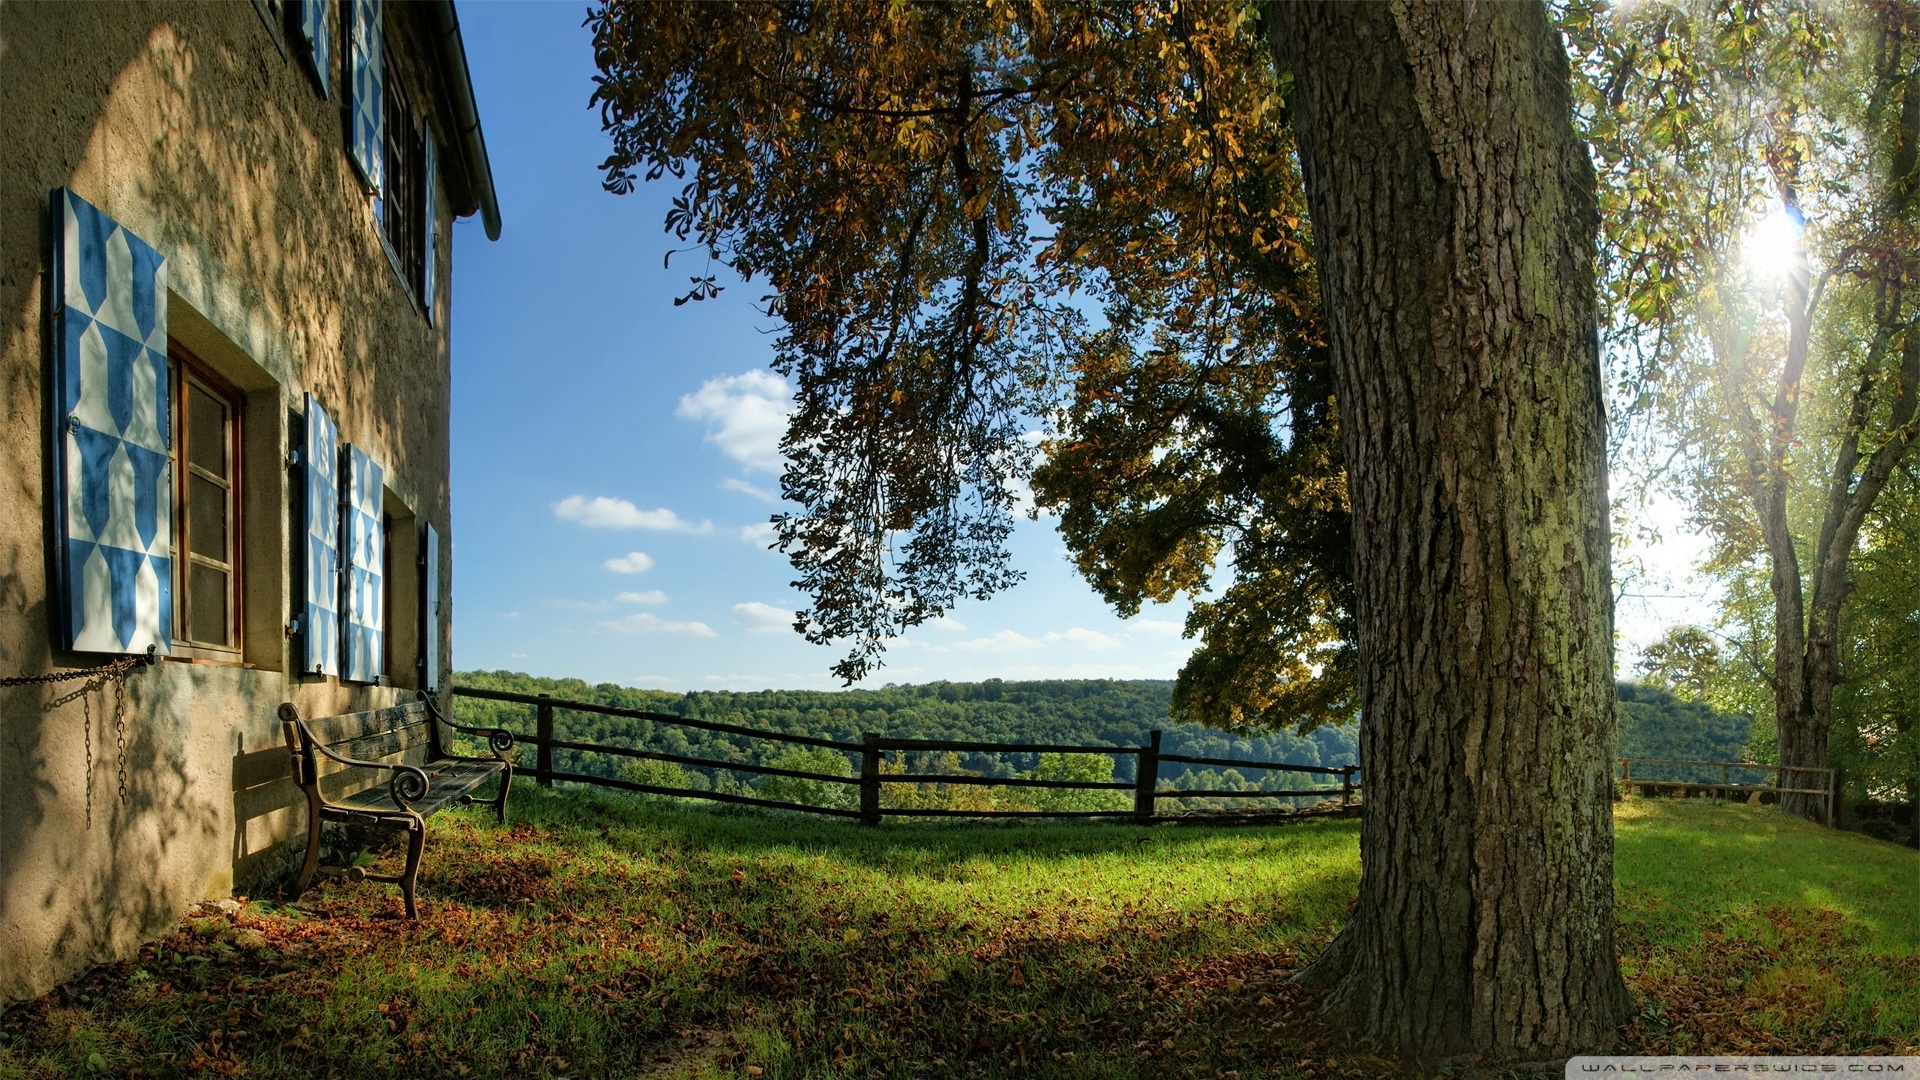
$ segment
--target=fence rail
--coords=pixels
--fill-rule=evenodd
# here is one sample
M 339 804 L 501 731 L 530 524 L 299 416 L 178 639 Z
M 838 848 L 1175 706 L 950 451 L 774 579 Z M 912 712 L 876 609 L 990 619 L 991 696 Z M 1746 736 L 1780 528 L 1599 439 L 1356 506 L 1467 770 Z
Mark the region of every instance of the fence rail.
M 886 817 L 979 817 L 1122 818 L 1144 823 L 1171 818 L 1156 812 L 1159 800 L 1183 798 L 1338 798 L 1337 813 L 1351 813 L 1359 790 L 1357 766 L 1327 767 L 1162 754 L 1160 731 L 1151 731 L 1147 746 L 1135 747 L 1008 743 L 952 740 L 887 738 L 867 732 L 858 743 L 791 734 L 669 714 L 535 695 L 457 686 L 450 690 L 455 697 L 530 706 L 534 709 L 534 731 L 514 731 L 516 739 L 533 747 L 536 764 L 521 773 L 548 787 L 556 781 L 600 786 L 640 793 L 693 798 L 850 818 L 874 825 Z M 858 775 L 846 776 L 557 738 L 554 727 L 555 711 L 575 711 L 857 754 L 861 763 Z M 556 768 L 554 750 L 589 753 L 839 784 L 857 788 L 859 809 L 822 806 L 727 792 L 662 786 Z M 1059 780 L 938 773 L 884 772 L 882 766 L 886 752 L 942 752 L 964 753 L 1077 754 L 1135 757 L 1136 775 L 1132 782 Z M 883 806 L 882 785 L 927 783 L 970 786 L 1133 792 L 1133 807 L 1127 810 L 975 809 Z M 1341 787 L 1275 791 L 1185 790 L 1160 787 L 1160 764 L 1166 762 L 1340 777 Z
M 1756 763 L 1671 759 L 1619 758 L 1621 768 L 1618 782 L 1624 791 L 1652 795 L 1664 794 L 1670 789 L 1681 789 L 1682 795 L 1702 790 L 1724 796 L 1735 795 L 1750 797 L 1756 793 L 1818 795 L 1824 798 L 1824 815 L 1829 826 L 1834 823 L 1835 807 L 1834 770 L 1826 767 L 1791 766 Z M 1681 766 L 1693 768 L 1720 768 L 1722 777 L 1718 783 L 1685 779 L 1633 777 L 1632 770 L 1635 763 L 1645 766 Z M 1772 784 L 1745 784 L 1731 781 L 1731 773 L 1735 769 L 1775 773 Z M 1785 787 L 1791 774 L 1816 774 L 1825 782 L 1823 787 Z

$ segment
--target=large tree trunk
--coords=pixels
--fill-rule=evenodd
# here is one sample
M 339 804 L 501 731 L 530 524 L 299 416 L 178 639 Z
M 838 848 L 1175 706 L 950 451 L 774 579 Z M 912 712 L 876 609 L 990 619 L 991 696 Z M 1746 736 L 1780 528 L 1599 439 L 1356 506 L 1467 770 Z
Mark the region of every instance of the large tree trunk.
M 1613 940 L 1611 775 L 1615 720 L 1603 407 L 1594 288 L 1594 174 L 1571 124 L 1568 62 L 1541 4 L 1314 3 L 1274 4 L 1276 54 L 1296 79 L 1292 101 L 1337 376 L 1353 515 L 1365 789 L 1360 896 L 1349 924 L 1302 980 L 1326 988 L 1325 1009 L 1412 1058 L 1536 1059 L 1606 1046 L 1628 1007 Z

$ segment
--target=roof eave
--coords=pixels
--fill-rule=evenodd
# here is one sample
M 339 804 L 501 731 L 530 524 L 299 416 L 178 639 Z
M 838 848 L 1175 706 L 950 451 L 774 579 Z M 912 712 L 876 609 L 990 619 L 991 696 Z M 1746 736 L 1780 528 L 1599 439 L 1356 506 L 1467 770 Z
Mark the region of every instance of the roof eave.
M 436 57 L 443 74 L 453 112 L 455 138 L 469 186 L 469 192 L 480 213 L 488 240 L 497 240 L 500 234 L 501 218 L 483 134 L 473 92 L 471 78 L 453 0 L 435 0 L 429 5 Z

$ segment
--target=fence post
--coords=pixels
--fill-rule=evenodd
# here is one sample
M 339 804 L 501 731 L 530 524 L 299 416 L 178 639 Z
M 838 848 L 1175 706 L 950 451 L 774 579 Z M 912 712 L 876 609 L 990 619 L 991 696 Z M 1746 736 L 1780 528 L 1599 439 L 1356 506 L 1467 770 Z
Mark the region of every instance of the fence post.
M 1830 828 L 1834 826 L 1836 817 L 1835 812 L 1835 804 L 1838 793 L 1835 778 L 1835 771 L 1832 767 L 1825 770 L 1827 791 L 1826 806 L 1826 825 Z
M 1136 771 L 1134 818 L 1140 824 L 1150 824 L 1156 810 L 1156 801 L 1154 795 L 1158 782 L 1158 770 L 1162 731 L 1151 730 L 1148 745 L 1139 750 Z
M 1631 758 L 1621 758 L 1622 774 L 1621 784 L 1624 795 L 1629 796 L 1634 795 L 1633 783 L 1631 775 Z
M 1342 774 L 1343 778 L 1342 787 L 1342 808 L 1350 807 L 1354 789 L 1353 776 L 1356 769 L 1354 765 L 1343 766 Z
M 879 736 L 874 733 L 863 733 L 863 742 L 860 790 L 860 810 L 862 823 L 876 826 L 880 821 L 880 759 Z
M 540 704 L 536 708 L 536 773 L 538 781 L 543 786 L 552 787 L 554 722 L 554 715 L 550 695 L 540 694 Z

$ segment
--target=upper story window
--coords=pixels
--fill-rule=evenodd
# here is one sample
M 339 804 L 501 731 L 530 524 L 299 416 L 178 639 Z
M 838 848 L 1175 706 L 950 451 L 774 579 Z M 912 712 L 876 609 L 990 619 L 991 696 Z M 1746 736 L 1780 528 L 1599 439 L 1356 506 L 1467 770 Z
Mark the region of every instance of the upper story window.
M 435 261 L 436 180 L 435 145 L 419 101 L 408 92 L 387 36 L 381 0 L 349 0 L 349 65 L 348 141 L 351 160 L 374 195 L 374 210 L 384 247 L 412 299 L 432 322 L 436 302 Z
M 236 660 L 241 646 L 240 540 L 239 536 L 241 397 L 176 343 L 170 346 L 174 388 L 172 445 L 174 570 L 173 652 Z
M 390 48 L 384 55 L 384 167 L 378 195 L 377 213 L 386 242 L 401 275 L 415 299 L 425 305 L 430 294 L 428 282 L 429 246 L 427 140 L 426 128 L 401 78 Z

